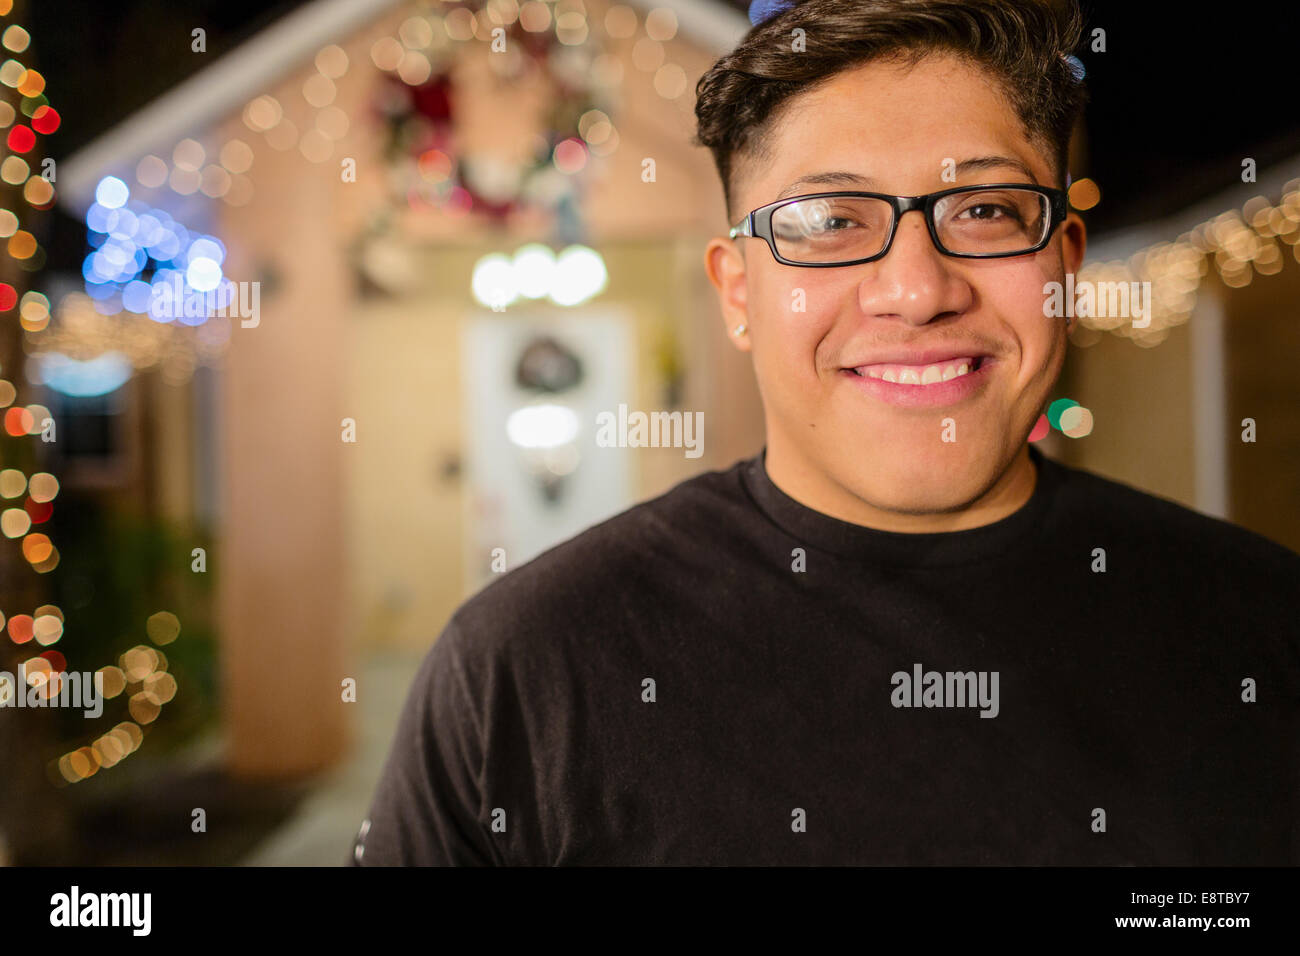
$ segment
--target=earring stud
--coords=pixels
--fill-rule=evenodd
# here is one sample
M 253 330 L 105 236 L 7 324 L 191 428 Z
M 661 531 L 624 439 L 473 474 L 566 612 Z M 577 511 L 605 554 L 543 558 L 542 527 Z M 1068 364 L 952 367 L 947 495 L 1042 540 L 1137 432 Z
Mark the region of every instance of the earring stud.
M 744 334 L 746 330 L 747 326 L 742 323 L 734 329 L 732 331 L 733 336 L 738 337 Z

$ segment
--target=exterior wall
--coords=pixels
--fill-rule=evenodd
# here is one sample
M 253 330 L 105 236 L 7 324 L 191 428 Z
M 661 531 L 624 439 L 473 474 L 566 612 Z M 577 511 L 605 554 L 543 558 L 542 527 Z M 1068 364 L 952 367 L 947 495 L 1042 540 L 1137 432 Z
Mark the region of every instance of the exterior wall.
M 1300 265 L 1292 258 L 1278 275 L 1258 277 L 1246 288 L 1226 290 L 1226 359 L 1228 378 L 1226 437 L 1229 472 L 1228 483 L 1231 519 L 1300 553 L 1300 418 L 1296 403 L 1300 353 Z M 1253 417 L 1257 431 L 1255 444 L 1241 441 L 1242 420 Z
M 1190 328 L 1186 325 L 1173 328 L 1163 343 L 1146 349 L 1108 332 L 1094 344 L 1083 349 L 1071 343 L 1066 369 L 1053 396 L 1070 398 L 1089 408 L 1095 416 L 1092 435 L 1076 440 L 1055 433 L 1051 454 L 1073 465 L 1195 508 L 1196 498 L 1194 428 L 1192 417 L 1192 365 Z

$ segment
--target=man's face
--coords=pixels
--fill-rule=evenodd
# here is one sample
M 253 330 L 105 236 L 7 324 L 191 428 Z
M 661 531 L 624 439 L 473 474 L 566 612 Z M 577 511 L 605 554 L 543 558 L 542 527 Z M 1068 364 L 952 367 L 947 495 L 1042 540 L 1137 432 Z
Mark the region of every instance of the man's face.
M 934 246 L 921 211 L 902 216 L 889 254 L 876 262 L 830 269 L 779 265 L 761 239 L 714 240 L 706 254 L 710 277 L 720 291 L 727 327 L 748 326 L 737 347 L 751 350 L 766 417 L 769 468 L 841 517 L 875 511 L 909 515 L 964 509 L 990 492 L 1024 451 L 1027 438 L 1061 369 L 1066 347 L 1064 319 L 1044 317 L 1044 284 L 1077 269 L 1083 254 L 1083 226 L 1074 215 L 1037 254 L 981 261 L 944 256 Z M 821 88 L 793 99 L 772 133 L 770 166 L 745 171 L 737 185 L 737 216 L 775 200 L 802 176 L 844 170 L 862 177 L 861 183 L 803 183 L 790 196 L 850 188 L 909 196 L 980 183 L 1055 184 L 1049 159 L 1029 141 L 1012 110 L 985 74 L 950 57 L 935 55 L 909 71 L 881 61 L 838 75 Z M 864 378 L 853 370 L 885 363 L 925 368 L 937 363 L 941 377 L 958 369 L 933 357 L 978 357 L 965 376 L 914 385 L 901 369 L 885 367 L 903 381 Z M 985 163 L 952 176 L 951 170 L 975 158 Z

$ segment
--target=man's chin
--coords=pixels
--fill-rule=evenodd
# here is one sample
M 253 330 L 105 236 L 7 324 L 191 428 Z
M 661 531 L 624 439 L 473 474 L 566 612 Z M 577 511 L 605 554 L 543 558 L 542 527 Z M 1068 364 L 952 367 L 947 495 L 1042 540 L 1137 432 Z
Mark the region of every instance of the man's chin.
M 931 463 L 894 462 L 875 468 L 869 476 L 858 476 L 857 480 L 849 479 L 848 486 L 857 496 L 878 510 L 911 516 L 952 514 L 968 508 L 986 494 L 1000 476 L 999 463 L 991 460 L 974 462 L 949 462 L 943 467 L 936 467 Z
M 963 495 L 953 494 L 951 489 L 936 490 L 932 493 L 919 492 L 913 488 L 904 493 L 893 494 L 887 489 L 873 495 L 869 493 L 861 496 L 880 511 L 901 516 L 914 517 L 951 515 L 961 512 L 970 506 L 978 494 Z

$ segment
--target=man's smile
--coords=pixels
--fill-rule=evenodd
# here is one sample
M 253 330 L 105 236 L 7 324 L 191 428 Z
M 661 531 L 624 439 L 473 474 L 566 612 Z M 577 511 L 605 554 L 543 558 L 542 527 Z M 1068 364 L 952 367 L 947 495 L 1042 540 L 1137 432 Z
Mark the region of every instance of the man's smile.
M 952 405 L 972 397 L 984 389 L 998 363 L 993 357 L 984 355 L 954 357 L 945 361 L 922 364 L 876 363 L 842 369 L 840 373 L 869 395 L 885 403 L 901 407 L 930 407 Z

